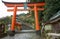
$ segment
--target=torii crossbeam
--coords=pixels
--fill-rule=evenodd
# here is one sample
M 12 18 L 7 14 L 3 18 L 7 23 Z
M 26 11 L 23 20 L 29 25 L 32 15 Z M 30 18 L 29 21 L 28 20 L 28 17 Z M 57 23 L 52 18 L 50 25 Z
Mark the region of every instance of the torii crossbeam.
M 19 11 L 23 11 L 25 10 L 23 9 L 17 9 L 17 7 L 24 7 L 24 2 L 22 3 L 15 2 L 17 3 L 13 2 L 9 2 L 1 1 L 9 8 L 10 7 L 14 7 L 14 9 L 9 9 L 6 11 L 13 11 L 14 12 L 13 15 L 12 20 L 11 31 L 15 31 L 15 28 L 14 27 L 16 23 L 16 12 Z M 35 21 L 36 27 L 36 31 L 39 31 L 40 29 L 38 18 L 38 10 L 43 11 L 45 9 L 43 8 L 37 8 L 39 7 L 43 7 L 45 4 L 45 2 L 38 2 L 30 3 L 32 2 L 27 2 L 27 6 L 29 7 L 33 7 L 34 8 L 30 9 L 29 8 L 24 11 L 28 10 L 33 10 L 35 15 Z

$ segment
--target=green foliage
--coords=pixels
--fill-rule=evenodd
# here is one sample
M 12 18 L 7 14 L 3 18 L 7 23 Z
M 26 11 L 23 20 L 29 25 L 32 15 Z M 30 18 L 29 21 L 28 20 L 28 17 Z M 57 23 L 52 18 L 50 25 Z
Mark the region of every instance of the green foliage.
M 6 24 L 10 22 L 11 24 L 11 17 L 7 17 L 9 16 L 2 18 L 0 19 L 0 23 L 2 23 Z
M 55 14 L 60 10 L 60 0 L 45 0 L 45 5 L 46 3 L 45 7 L 45 11 L 43 12 L 44 14 L 44 18 L 43 16 L 45 23 L 47 21 Z
M 28 12 L 30 13 L 24 14 L 25 13 L 18 15 L 19 20 L 21 20 L 23 22 L 28 23 L 32 25 L 35 21 L 34 20 L 34 13 L 32 12 Z

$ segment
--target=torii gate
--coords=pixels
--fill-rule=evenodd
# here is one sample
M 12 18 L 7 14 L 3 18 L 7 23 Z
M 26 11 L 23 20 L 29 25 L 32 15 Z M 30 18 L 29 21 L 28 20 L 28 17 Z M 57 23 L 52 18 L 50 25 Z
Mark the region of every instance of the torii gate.
M 16 24 L 16 12 L 19 11 L 24 11 L 24 9 L 17 9 L 17 7 L 24 7 L 24 3 L 19 3 L 9 2 L 1 1 L 9 8 L 10 7 L 14 7 L 14 9 L 9 9 L 6 11 L 10 11 L 8 12 L 13 11 L 12 23 L 11 27 L 11 31 L 15 31 L 15 28 L 14 28 Z M 36 27 L 36 31 L 39 31 L 40 29 L 38 18 L 38 12 L 36 11 L 40 10 L 43 11 L 45 9 L 43 8 L 37 8 L 39 7 L 43 7 L 45 4 L 45 2 L 38 2 L 30 3 L 32 2 L 27 2 L 27 6 L 29 7 L 33 7 L 33 9 L 25 9 L 25 11 L 28 10 L 33 10 L 35 14 L 35 21 Z

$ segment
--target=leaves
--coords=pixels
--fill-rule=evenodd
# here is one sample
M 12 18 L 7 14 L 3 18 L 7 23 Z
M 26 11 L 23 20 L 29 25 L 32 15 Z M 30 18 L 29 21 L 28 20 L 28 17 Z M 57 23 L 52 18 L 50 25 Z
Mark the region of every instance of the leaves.
M 0 23 L 2 23 L 6 24 L 10 22 L 11 24 L 11 17 L 8 16 L 0 19 Z
M 45 6 L 45 11 L 42 13 L 44 13 L 44 17 L 43 17 L 45 22 L 46 21 L 47 21 L 55 14 L 60 10 L 60 0 L 45 0 L 46 5 Z

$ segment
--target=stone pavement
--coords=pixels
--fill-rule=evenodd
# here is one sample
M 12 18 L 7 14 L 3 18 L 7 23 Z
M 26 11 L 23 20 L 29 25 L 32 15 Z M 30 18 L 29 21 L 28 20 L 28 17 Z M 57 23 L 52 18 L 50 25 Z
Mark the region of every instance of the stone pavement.
M 15 34 L 15 36 L 10 37 L 12 36 L 7 36 L 3 38 L 0 39 L 40 39 L 40 36 L 35 33 L 17 33 L 19 34 Z

